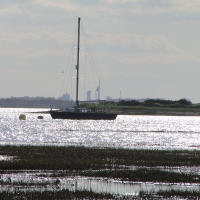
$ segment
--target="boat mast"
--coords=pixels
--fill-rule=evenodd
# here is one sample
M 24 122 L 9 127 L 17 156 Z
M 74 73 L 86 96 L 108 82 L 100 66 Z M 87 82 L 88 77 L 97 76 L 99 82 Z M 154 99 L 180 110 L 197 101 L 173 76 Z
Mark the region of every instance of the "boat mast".
M 79 78 L 79 57 L 80 43 L 80 16 L 78 19 L 78 38 L 77 53 L 77 63 L 76 67 L 77 71 L 76 84 L 76 105 L 78 108 L 78 92 Z

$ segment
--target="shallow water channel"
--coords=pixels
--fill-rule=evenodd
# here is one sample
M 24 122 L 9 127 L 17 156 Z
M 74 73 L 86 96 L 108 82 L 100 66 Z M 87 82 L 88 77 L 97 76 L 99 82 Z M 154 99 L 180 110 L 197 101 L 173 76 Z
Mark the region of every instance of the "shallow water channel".
M 83 190 L 91 191 L 99 193 L 109 193 L 115 195 L 137 195 L 140 191 L 149 192 L 162 190 L 166 191 L 169 190 L 198 191 L 200 190 L 200 184 L 186 184 L 178 183 L 174 184 L 170 183 L 162 183 L 140 182 L 132 182 L 115 180 L 111 179 L 99 178 L 83 177 L 79 176 L 71 177 L 48 177 L 54 173 L 50 172 L 37 172 L 31 171 L 33 172 L 29 172 L 11 173 L 1 174 L 1 180 L 0 178 L 1 183 L 0 190 L 3 191 L 12 192 L 20 190 L 21 191 L 37 191 L 54 190 L 58 190 L 67 189 L 72 191 Z

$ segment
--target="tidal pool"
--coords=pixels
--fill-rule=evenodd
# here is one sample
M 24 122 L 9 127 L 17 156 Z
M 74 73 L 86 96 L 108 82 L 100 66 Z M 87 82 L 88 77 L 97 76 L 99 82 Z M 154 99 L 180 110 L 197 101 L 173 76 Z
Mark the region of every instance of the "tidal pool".
M 83 177 L 79 176 L 71 177 L 49 177 L 52 173 L 52 171 L 46 172 L 36 171 L 28 172 L 22 171 L 18 173 L 11 173 L 1 174 L 1 191 L 13 192 L 16 191 L 33 191 L 58 190 L 67 189 L 73 191 L 81 191 L 85 190 L 94 192 L 99 193 L 109 193 L 115 195 L 120 195 L 124 196 L 129 195 L 133 195 L 137 196 L 140 191 L 146 192 L 150 192 L 154 191 L 156 192 L 161 190 L 166 191 L 174 190 L 189 191 L 200 191 L 200 184 L 182 183 L 163 183 L 141 182 L 136 182 L 122 181 L 111 179 L 99 178 Z

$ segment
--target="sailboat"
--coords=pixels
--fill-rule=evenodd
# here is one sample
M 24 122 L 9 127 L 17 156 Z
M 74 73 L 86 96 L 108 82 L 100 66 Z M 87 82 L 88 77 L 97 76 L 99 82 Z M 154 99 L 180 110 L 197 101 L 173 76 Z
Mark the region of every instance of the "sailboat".
M 80 18 L 78 18 L 78 36 L 77 55 L 77 60 L 76 71 L 77 69 L 76 78 L 76 106 L 73 108 L 68 108 L 56 110 L 52 110 L 52 108 L 49 112 L 50 114 L 53 119 L 63 119 L 82 120 L 115 120 L 117 116 L 118 115 L 114 113 L 110 113 L 102 111 L 101 112 L 96 110 L 95 108 L 80 108 L 79 105 L 78 95 L 79 87 L 79 59 L 80 41 Z

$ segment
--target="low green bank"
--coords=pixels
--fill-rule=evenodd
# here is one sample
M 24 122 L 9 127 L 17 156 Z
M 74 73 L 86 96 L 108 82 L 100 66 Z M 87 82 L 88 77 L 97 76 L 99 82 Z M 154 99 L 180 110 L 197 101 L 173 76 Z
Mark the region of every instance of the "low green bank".
M 181 99 L 177 101 L 168 100 L 154 99 L 148 99 L 143 102 L 140 102 L 136 100 L 122 100 L 118 102 L 107 101 L 107 102 L 102 103 L 98 104 L 90 103 L 85 103 L 80 106 L 83 107 L 94 107 L 99 110 L 103 110 L 115 112 L 115 113 L 127 115 L 127 114 L 134 115 L 163 115 L 184 116 L 200 116 L 200 104 L 194 104 L 191 102 L 185 99 Z

